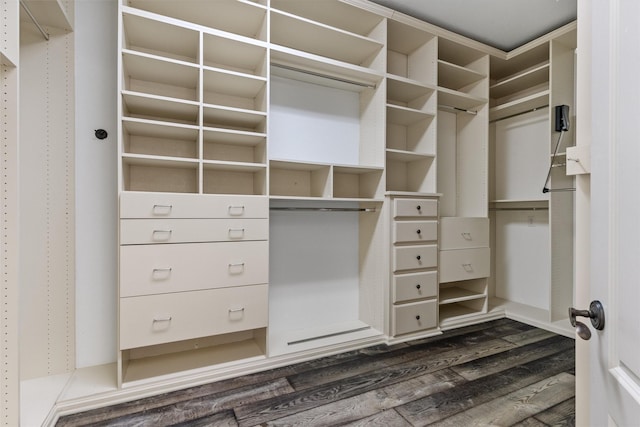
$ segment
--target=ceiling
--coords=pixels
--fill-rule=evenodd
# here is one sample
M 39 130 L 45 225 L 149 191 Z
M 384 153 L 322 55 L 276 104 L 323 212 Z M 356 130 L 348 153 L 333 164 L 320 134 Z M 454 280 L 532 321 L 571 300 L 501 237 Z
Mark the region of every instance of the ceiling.
M 576 19 L 577 11 L 577 0 L 372 0 L 373 2 L 390 8 L 484 43 L 502 50 L 509 51 Z

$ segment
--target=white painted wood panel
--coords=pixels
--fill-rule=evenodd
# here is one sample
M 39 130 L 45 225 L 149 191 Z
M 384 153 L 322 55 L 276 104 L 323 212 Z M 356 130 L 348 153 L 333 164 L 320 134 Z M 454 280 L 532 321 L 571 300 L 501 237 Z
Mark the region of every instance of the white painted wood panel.
M 549 309 L 550 281 L 549 231 L 548 216 L 546 211 L 501 211 L 496 213 L 496 240 L 495 244 L 496 258 L 495 266 L 496 296 L 507 300 L 532 306 L 543 309 Z

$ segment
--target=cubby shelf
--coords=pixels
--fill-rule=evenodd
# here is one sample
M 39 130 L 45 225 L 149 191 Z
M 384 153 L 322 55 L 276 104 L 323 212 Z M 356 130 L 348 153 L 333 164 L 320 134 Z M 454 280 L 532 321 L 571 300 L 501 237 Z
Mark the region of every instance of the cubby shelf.
M 122 50 L 124 89 L 134 91 L 142 92 L 154 95 L 171 97 L 194 101 L 198 100 L 197 90 L 199 81 L 199 67 L 190 63 L 133 51 L 126 49 Z
M 521 91 L 526 88 L 534 87 L 549 82 L 549 62 L 547 61 L 543 63 L 500 80 L 490 86 L 490 94 L 491 98 L 498 99 Z
M 270 50 L 272 70 L 274 75 L 335 87 L 344 87 L 353 90 L 363 90 L 368 87 L 376 87 L 382 79 L 383 75 L 372 69 L 357 65 L 328 58 L 282 46 L 272 45 Z
M 369 36 L 379 24 L 383 21 L 383 17 L 377 14 L 361 9 L 340 1 L 334 0 L 325 0 L 321 2 L 290 0 L 272 0 L 270 4 L 271 8 L 294 15 L 351 33 L 363 36 Z
M 164 16 L 170 20 L 179 20 L 209 28 L 213 28 L 235 34 L 260 40 L 266 40 L 266 31 L 264 30 L 267 10 L 264 5 L 251 1 L 221 0 L 214 2 L 204 2 L 197 0 L 183 0 L 179 2 L 140 0 L 128 0 L 127 5 L 134 8 L 147 11 Z M 126 11 L 127 7 L 122 9 Z
M 542 91 L 493 107 L 489 108 L 489 117 L 490 121 L 502 119 L 513 115 L 548 106 L 550 93 L 548 89 Z
M 436 87 L 403 77 L 390 74 L 387 74 L 387 103 L 406 106 L 423 105 L 427 107 L 422 109 L 427 112 L 435 113 L 434 105 L 429 105 L 429 101 L 431 97 L 436 91 Z
M 271 9 L 271 42 L 283 46 L 356 65 L 367 65 L 371 58 L 385 46 L 380 41 L 316 22 L 295 15 Z M 295 38 L 290 36 L 296 34 Z
M 438 105 L 442 105 L 448 107 L 465 110 L 472 110 L 481 106 L 488 102 L 487 98 L 470 95 L 465 93 L 442 87 L 438 87 Z
M 455 90 L 459 90 L 471 84 L 487 78 L 487 75 L 468 68 L 464 67 L 444 61 L 440 60 L 438 62 L 438 85 L 444 87 Z
M 482 293 L 475 292 L 470 290 L 458 287 L 449 287 L 440 289 L 439 298 L 439 304 L 442 305 L 451 304 L 463 301 L 486 298 L 486 294 Z
M 123 13 L 123 25 L 126 36 L 123 40 L 126 48 L 135 51 L 188 62 L 195 64 L 199 63 L 199 32 L 194 30 L 153 19 L 140 13 L 134 9 L 130 9 L 127 13 Z
M 127 117 L 155 120 L 194 125 L 198 125 L 199 119 L 199 103 L 172 98 L 129 91 L 122 91 L 123 109 L 123 114 Z
M 423 160 L 433 160 L 436 156 L 435 154 L 423 153 L 418 153 L 410 151 L 391 149 L 387 148 L 386 151 L 387 159 L 392 161 L 407 162 L 411 162 Z

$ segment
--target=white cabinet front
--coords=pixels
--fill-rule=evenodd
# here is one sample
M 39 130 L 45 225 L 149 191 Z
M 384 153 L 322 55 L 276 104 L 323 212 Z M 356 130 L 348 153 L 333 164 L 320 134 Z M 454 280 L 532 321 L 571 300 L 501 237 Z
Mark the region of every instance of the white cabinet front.
M 206 289 L 268 283 L 268 241 L 257 241 L 255 242 L 237 242 L 159 245 L 130 245 L 121 247 L 120 276 L 120 297 L 130 296 L 179 292 L 191 290 Z
M 122 298 L 120 302 L 120 349 L 122 350 L 214 335 L 266 327 L 268 320 L 268 285 L 249 286 L 136 297 Z

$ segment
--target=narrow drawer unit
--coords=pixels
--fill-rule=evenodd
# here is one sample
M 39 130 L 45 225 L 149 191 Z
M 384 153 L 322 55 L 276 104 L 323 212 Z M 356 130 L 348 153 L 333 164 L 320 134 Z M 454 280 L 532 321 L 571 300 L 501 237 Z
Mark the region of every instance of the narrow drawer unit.
M 269 228 L 268 219 L 207 219 L 197 218 L 195 219 L 124 219 L 120 221 L 120 245 L 137 244 L 198 242 L 267 240 Z
M 393 223 L 393 243 L 425 242 L 438 240 L 438 225 L 437 221 L 398 221 Z
M 458 249 L 480 247 L 489 247 L 489 218 L 455 217 L 440 218 L 441 233 L 440 238 L 440 250 L 453 249 Z
M 430 300 L 428 301 L 422 301 L 413 303 L 409 303 L 393 307 L 393 335 L 399 335 L 437 327 L 437 300 Z
M 193 290 L 268 283 L 268 241 L 256 241 L 254 242 L 235 242 L 156 245 L 130 245 L 121 247 L 120 268 L 120 297 L 127 296 L 177 292 Z
M 450 250 L 440 251 L 440 282 L 442 283 L 472 279 L 489 277 L 490 273 L 490 250 L 487 246 L 482 248 Z
M 408 301 L 429 298 L 435 298 L 438 293 L 438 279 L 436 270 L 427 272 L 402 274 L 397 274 L 393 276 L 393 287 L 392 291 L 393 299 L 393 303 L 402 303 Z
M 201 337 L 266 327 L 268 322 L 268 285 L 261 285 L 200 291 L 126 298 L 120 298 L 120 346 L 121 350 Z
M 120 218 L 268 218 L 269 203 L 267 197 L 255 197 L 223 195 L 184 194 L 164 193 L 129 192 L 123 192 L 120 197 Z
M 431 268 L 438 266 L 438 251 L 436 245 L 413 245 L 409 246 L 393 247 L 393 272 L 404 270 Z
M 423 199 L 401 198 L 396 198 L 393 203 L 393 214 L 394 218 L 403 217 L 437 217 L 438 213 L 438 201 L 434 199 Z

